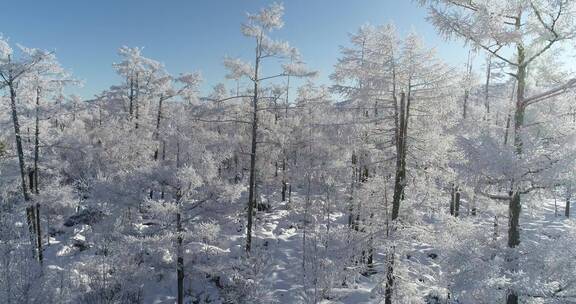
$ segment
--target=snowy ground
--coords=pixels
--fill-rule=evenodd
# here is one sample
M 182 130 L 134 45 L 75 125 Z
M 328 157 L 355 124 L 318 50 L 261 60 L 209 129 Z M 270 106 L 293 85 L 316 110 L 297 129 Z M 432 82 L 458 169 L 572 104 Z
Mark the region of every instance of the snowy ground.
M 253 240 L 256 246 L 265 247 L 267 252 L 267 257 L 271 258 L 263 272 L 267 274 L 264 280 L 265 284 L 272 290 L 273 297 L 281 303 L 302 303 L 302 232 L 296 228 L 294 215 L 284 203 L 276 203 L 270 212 L 259 212 Z M 554 200 L 547 200 L 544 204 L 528 203 L 523 207 L 521 222 L 523 242 L 537 242 L 544 238 L 555 238 L 567 231 L 573 230 L 574 220 L 564 218 L 564 202 L 559 202 L 555 208 Z M 76 262 L 80 255 L 93 255 L 94 251 L 90 249 L 82 251 L 73 243 L 84 241 L 84 231 L 88 226 L 66 228 L 65 233 L 52 238 L 45 252 L 46 261 L 49 269 L 57 269 L 67 264 Z M 354 288 L 335 288 L 332 292 L 332 298 L 321 303 L 380 303 L 381 299 L 371 298 L 371 291 L 376 285 L 375 276 L 368 277 L 360 276 Z M 145 288 L 146 303 L 174 303 L 174 296 L 176 292 L 176 284 L 175 277 L 171 276 L 159 281 L 151 280 Z M 226 252 L 238 252 L 242 250 L 244 239 L 241 232 L 231 233 L 236 231 L 236 225 L 231 225 L 235 228 L 226 230 L 231 232 L 222 249 Z M 428 256 L 434 249 L 433 245 L 419 244 L 413 250 L 423 256 Z M 377 252 L 375 257 L 378 264 L 375 271 L 382 271 L 383 252 Z M 484 225 L 492 230 L 492 218 L 476 221 L 478 225 Z M 218 293 L 216 286 L 205 286 L 204 293 Z M 500 219 L 501 233 L 505 235 L 506 219 Z M 342 213 L 334 221 L 344 220 Z

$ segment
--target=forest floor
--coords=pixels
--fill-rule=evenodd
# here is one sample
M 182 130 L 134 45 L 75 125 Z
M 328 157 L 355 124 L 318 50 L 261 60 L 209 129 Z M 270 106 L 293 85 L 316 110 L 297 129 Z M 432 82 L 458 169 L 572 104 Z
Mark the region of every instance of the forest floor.
M 303 229 L 299 223 L 303 217 L 284 203 L 275 203 L 269 212 L 258 212 L 254 236 L 254 246 L 259 248 L 265 255 L 261 272 L 263 276 L 262 282 L 271 292 L 271 296 L 280 303 L 304 303 L 302 246 L 303 240 Z M 574 220 L 564 218 L 564 203 L 559 201 L 555 204 L 554 200 L 543 200 L 543 204 L 535 202 L 527 203 L 523 208 L 521 220 L 521 234 L 523 242 L 538 244 L 543 239 L 556 238 L 567 231 L 575 231 L 569 226 L 574 226 Z M 85 226 L 70 227 L 61 234 L 51 238 L 50 245 L 46 247 L 45 258 L 48 269 L 64 268 L 63 265 L 78 261 L 80 256 L 92 255 L 97 256 L 93 249 L 80 250 L 79 244 L 85 243 L 83 229 L 89 229 Z M 358 276 L 356 284 L 347 288 L 332 288 L 330 300 L 322 300 L 322 304 L 333 303 L 380 303 L 381 299 L 373 297 L 371 292 L 380 282 L 381 276 Z M 175 270 L 173 275 L 164 277 L 161 281 L 152 280 L 144 287 L 146 303 L 174 303 L 176 288 Z M 230 223 L 230 227 L 222 227 L 227 239 L 220 244 L 220 249 L 235 256 L 241 255 L 244 244 L 244 236 L 237 223 Z M 190 283 L 209 284 L 201 288 L 205 298 L 217 299 L 218 288 L 209 280 L 204 279 Z M 426 256 L 435 249 L 430 244 L 419 244 L 414 247 L 414 251 Z M 480 212 L 480 218 L 473 222 L 492 229 L 493 215 L 485 215 L 484 218 Z M 377 248 L 375 257 L 377 273 L 382 273 L 384 256 L 383 252 Z M 346 221 L 345 214 L 335 212 L 332 216 L 334 222 L 342 224 Z M 505 238 L 506 214 L 501 215 L 505 218 L 500 219 L 501 233 Z M 209 303 L 220 303 L 216 300 Z

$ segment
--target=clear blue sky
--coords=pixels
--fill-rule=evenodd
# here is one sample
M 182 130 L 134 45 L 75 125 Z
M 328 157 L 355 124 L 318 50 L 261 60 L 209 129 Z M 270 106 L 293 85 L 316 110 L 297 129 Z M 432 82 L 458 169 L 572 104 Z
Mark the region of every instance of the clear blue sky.
M 112 69 L 112 63 L 118 61 L 117 48 L 123 45 L 144 47 L 144 55 L 162 62 L 172 74 L 200 70 L 205 80 L 204 90 L 224 79 L 225 71 L 221 63 L 225 55 L 250 59 L 252 43 L 241 35 L 239 27 L 245 19 L 245 12 L 254 12 L 272 2 L 261 0 L 168 0 L 163 1 L 147 0 L 105 0 L 91 1 L 69 0 L 29 0 L 25 1 L 8 1 L 2 4 L 0 15 L 2 26 L 0 30 L 11 42 L 44 49 L 55 50 L 61 63 L 77 78 L 85 81 L 85 86 L 71 91 L 88 98 L 120 81 Z M 467 54 L 460 42 L 445 43 L 425 19 L 426 10 L 407 0 L 285 0 L 285 27 L 273 36 L 285 40 L 298 47 L 311 68 L 321 71 L 320 81 L 326 82 L 339 55 L 339 46 L 347 44 L 348 35 L 364 23 L 381 24 L 393 22 L 402 35 L 412 30 L 422 35 L 429 46 L 437 48 L 441 57 L 453 64 L 464 64 Z

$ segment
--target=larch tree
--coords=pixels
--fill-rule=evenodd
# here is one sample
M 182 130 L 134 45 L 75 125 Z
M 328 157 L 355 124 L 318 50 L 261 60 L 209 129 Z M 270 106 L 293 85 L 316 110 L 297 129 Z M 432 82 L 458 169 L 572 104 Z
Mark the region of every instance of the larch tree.
M 512 120 L 514 133 L 513 144 L 517 159 L 530 158 L 525 148 L 526 132 L 526 112 L 538 103 L 562 92 L 576 84 L 576 80 L 569 80 L 552 89 L 541 92 L 530 90 L 527 85 L 530 69 L 537 60 L 564 42 L 575 38 L 575 5 L 574 1 L 526 0 L 493 1 L 489 0 L 423 0 L 420 4 L 429 4 L 430 19 L 439 32 L 448 38 L 459 37 L 470 43 L 475 47 L 489 53 L 495 59 L 507 63 L 510 76 L 516 80 L 515 99 Z M 533 191 L 533 185 L 523 177 L 528 172 L 518 172 L 508 182 L 509 193 L 502 195 L 489 195 L 494 198 L 507 200 L 509 205 L 508 246 L 513 251 L 521 242 L 519 221 L 522 205 L 522 195 Z M 513 288 L 507 291 L 506 304 L 516 304 L 519 300 L 518 294 Z M 508 257 L 510 270 L 514 272 L 518 270 L 517 256 L 512 254 Z
M 35 254 L 39 262 L 43 262 L 42 235 L 40 228 L 40 202 L 33 203 L 33 196 L 39 195 L 38 182 L 38 176 L 40 117 L 40 100 L 43 86 L 48 89 L 61 86 L 65 81 L 62 77 L 63 73 L 53 53 L 38 49 L 28 48 L 19 45 L 16 53 L 10 46 L 6 40 L 0 38 L 0 86 L 8 91 L 16 149 L 18 159 L 21 183 L 21 189 L 24 200 L 27 205 L 26 210 L 27 220 L 30 232 L 31 243 L 35 250 Z M 26 165 L 26 154 L 23 142 L 23 135 L 21 125 L 21 119 L 18 112 L 18 104 L 23 104 L 26 98 L 33 96 L 35 112 L 33 155 L 32 167 Z
M 283 5 L 275 3 L 255 14 L 248 14 L 248 22 L 242 25 L 242 32 L 245 36 L 255 40 L 255 49 L 254 62 L 251 64 L 238 59 L 226 58 L 224 64 L 229 71 L 228 78 L 235 79 L 247 78 L 252 84 L 252 90 L 248 97 L 251 101 L 251 115 L 250 120 L 251 130 L 250 159 L 248 193 L 246 237 L 246 251 L 250 252 L 252 244 L 252 232 L 254 208 L 256 203 L 257 155 L 259 124 L 260 101 L 266 98 L 262 94 L 264 81 L 281 77 L 305 77 L 312 76 L 316 73 L 308 71 L 301 62 L 291 62 L 281 66 L 281 72 L 271 75 L 262 75 L 262 66 L 266 59 L 276 58 L 285 59 L 294 53 L 293 49 L 287 42 L 274 40 L 269 37 L 269 33 L 284 26 L 282 18 L 284 10 Z

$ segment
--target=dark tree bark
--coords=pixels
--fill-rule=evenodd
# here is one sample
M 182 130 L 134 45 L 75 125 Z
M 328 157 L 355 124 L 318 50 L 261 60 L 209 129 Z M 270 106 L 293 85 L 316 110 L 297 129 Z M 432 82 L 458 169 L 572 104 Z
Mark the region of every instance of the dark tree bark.
M 36 94 L 35 122 L 35 129 L 34 152 L 34 161 L 33 178 L 33 182 L 31 180 L 31 185 L 33 184 L 34 186 L 32 190 L 37 196 L 39 193 L 39 177 L 39 170 L 38 166 L 39 160 L 39 135 L 40 137 L 39 125 L 40 97 L 41 91 L 40 87 L 37 87 Z M 36 202 L 34 210 L 35 210 L 34 215 L 35 225 L 36 243 L 38 260 L 41 265 L 43 264 L 43 256 L 42 231 L 40 223 L 40 203 Z
M 162 94 L 159 99 L 158 109 L 157 113 L 156 122 L 156 126 L 154 134 L 154 138 L 157 142 L 158 141 L 160 137 L 160 130 L 162 114 L 162 109 L 163 101 L 169 98 L 165 98 Z M 159 144 L 158 142 L 153 155 L 154 162 L 155 161 L 157 161 L 159 157 Z M 154 190 L 150 189 L 149 197 L 152 199 L 154 195 Z
M 16 101 L 17 97 L 16 92 L 14 87 L 14 83 L 11 78 L 8 82 L 8 86 L 10 91 L 10 101 L 15 138 L 18 159 L 21 178 L 21 183 L 22 193 L 25 201 L 28 202 L 30 198 L 26 184 L 25 169 L 26 167 L 24 157 L 22 141 L 20 127 L 16 105 Z
M 519 219 L 521 211 L 521 200 L 519 191 L 514 193 L 510 193 L 509 210 L 508 240 L 508 247 L 512 249 L 516 248 L 520 244 L 520 240 Z M 510 271 L 517 271 L 518 265 L 518 258 L 515 252 L 512 252 L 507 258 L 508 267 Z M 507 291 L 506 302 L 508 304 L 517 304 L 519 299 L 517 294 L 515 290 L 510 289 Z
M 134 92 L 135 94 L 134 87 L 134 80 L 132 74 L 129 78 L 129 97 L 128 95 L 129 103 L 129 117 L 131 120 L 134 110 Z
M 285 201 L 286 201 L 287 188 L 286 175 L 286 161 L 285 156 L 283 156 L 282 163 L 282 184 L 281 195 L 283 203 Z
M 450 215 L 454 216 L 455 210 L 455 202 L 456 198 L 455 192 L 456 194 L 455 186 L 453 183 L 451 187 L 451 192 L 450 205 L 449 207 L 450 211 Z
M 246 252 L 250 252 L 252 244 L 252 234 L 253 216 L 255 201 L 255 194 L 256 182 L 255 178 L 257 145 L 258 121 L 258 97 L 259 83 L 258 79 L 259 75 L 259 67 L 261 55 L 261 37 L 257 40 L 256 49 L 256 55 L 254 75 L 253 84 L 254 82 L 252 108 L 253 114 L 252 112 L 251 145 L 250 163 L 249 182 L 249 192 L 247 216 L 247 227 L 246 246 L 245 248 Z
M 134 99 L 135 105 L 135 129 L 138 129 L 139 127 L 139 97 L 140 93 L 139 76 L 137 72 L 136 75 L 136 81 L 135 88 L 136 86 L 135 93 L 135 101 Z
M 456 190 L 454 205 L 454 216 L 457 217 L 459 216 L 460 206 L 460 200 L 461 194 L 458 188 Z
M 183 304 L 184 296 L 184 271 L 183 252 L 182 248 L 183 240 L 182 234 L 181 215 L 179 211 L 176 215 L 177 229 L 178 233 L 177 242 L 177 291 L 177 304 Z
M 489 120 L 490 109 L 489 90 L 491 78 L 491 70 L 492 60 L 491 62 L 492 57 L 490 56 L 489 56 L 487 61 L 487 65 L 486 78 L 484 90 L 484 104 L 486 112 L 486 120 Z
M 388 253 L 387 262 L 386 284 L 385 287 L 385 304 L 392 304 L 392 298 L 395 278 L 393 273 L 394 269 L 394 250 L 392 250 Z
M 570 216 L 570 199 L 571 199 L 569 195 L 566 199 L 565 208 L 565 217 L 569 218 Z
M 400 203 L 403 198 L 404 194 L 406 170 L 406 146 L 410 101 L 410 93 L 406 99 L 406 95 L 403 91 L 401 94 L 399 107 L 395 102 L 395 117 L 396 129 L 395 133 L 396 139 L 396 169 L 394 187 L 392 206 L 392 213 L 391 218 L 393 224 L 399 215 Z M 394 250 L 391 250 L 387 257 L 387 267 L 385 291 L 385 304 L 392 304 L 392 300 L 395 277 L 394 276 Z M 396 100 L 395 95 L 393 100 Z
M 40 100 L 40 96 L 41 90 L 39 86 L 36 91 L 36 97 L 35 120 L 35 130 L 34 153 L 34 170 L 33 168 L 34 176 L 34 192 L 39 195 L 38 182 L 39 170 L 38 166 L 39 160 L 39 139 L 40 133 L 39 122 Z
M 32 254 L 34 258 L 37 258 L 37 252 L 35 234 L 36 228 L 35 211 L 33 206 L 27 206 L 26 209 L 26 216 L 29 233 L 29 236 L 32 250 Z
M 180 207 L 181 209 L 182 192 L 181 187 L 179 184 L 176 190 L 176 205 L 177 209 L 176 216 L 176 226 L 177 238 L 176 243 L 177 265 L 176 264 L 177 272 L 177 304 L 183 304 L 184 300 L 184 271 L 183 248 L 183 230 L 181 219 L 181 214 Z M 180 169 L 180 143 L 181 142 L 177 141 L 176 167 Z
M 527 72 L 527 62 L 525 62 L 525 50 L 522 43 L 517 43 L 516 47 L 517 51 L 517 67 L 516 78 L 517 82 L 515 111 L 514 116 L 514 145 L 517 155 L 521 157 L 523 148 L 522 135 L 522 130 L 524 122 L 525 109 L 526 105 L 524 101 L 525 95 Z M 508 247 L 513 249 L 520 244 L 520 236 L 519 221 L 521 210 L 521 199 L 520 194 L 517 189 L 512 193 L 510 193 L 509 210 L 508 243 Z M 507 293 L 507 304 L 518 304 L 518 296 L 515 290 L 509 289 Z M 508 258 L 511 265 L 512 271 L 517 271 L 517 258 L 514 251 L 510 253 L 512 256 Z M 516 20 L 516 28 L 520 30 L 521 24 L 521 15 Z
M 158 110 L 157 113 L 156 122 L 155 135 L 155 139 L 158 140 L 160 135 L 160 130 L 162 114 L 162 110 L 163 102 L 165 99 L 163 95 L 159 98 Z M 157 146 L 154 152 L 154 160 L 158 160 L 159 152 L 159 147 Z
M 36 225 L 35 223 L 36 231 L 36 243 L 38 260 L 41 265 L 43 264 L 43 251 L 42 236 L 42 232 L 40 220 L 40 204 L 36 202 L 35 207 L 35 217 Z
M 510 197 L 509 210 L 509 219 L 508 242 L 508 247 L 513 248 L 517 247 L 520 243 L 519 217 L 521 210 L 521 205 L 520 194 L 517 192 Z
M 405 93 L 401 93 L 399 112 L 399 122 L 398 137 L 396 145 L 396 163 L 395 178 L 393 198 L 392 218 L 395 219 L 398 217 L 400 205 L 400 202 L 402 198 L 405 186 L 406 167 L 405 154 L 407 134 L 407 127 L 409 104 L 409 100 L 407 103 Z

